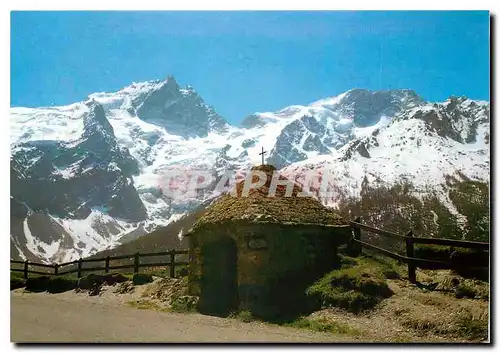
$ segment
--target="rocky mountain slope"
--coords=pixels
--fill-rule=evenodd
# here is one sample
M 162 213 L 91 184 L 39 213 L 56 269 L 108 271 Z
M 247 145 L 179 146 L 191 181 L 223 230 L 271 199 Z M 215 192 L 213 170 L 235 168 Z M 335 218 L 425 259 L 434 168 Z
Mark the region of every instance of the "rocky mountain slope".
M 57 261 L 68 261 L 129 242 L 159 227 L 164 227 L 217 196 L 212 189 L 227 170 L 245 170 L 261 161 L 259 153 L 263 146 L 267 151 L 265 162 L 277 166 L 285 176 L 310 185 L 312 191 L 318 191 L 324 178 L 329 175 L 329 195 L 320 196 L 320 200 L 347 216 L 360 215 L 373 224 L 401 228 L 416 227 L 431 235 L 468 236 L 478 218 L 484 229 L 489 228 L 489 215 L 484 201 L 489 192 L 489 103 L 453 97 L 442 103 L 428 103 L 411 90 L 372 91 L 356 89 L 303 106 L 289 106 L 277 112 L 255 113 L 245 118 L 239 127 L 230 125 L 190 87 L 182 88 L 172 76 L 164 80 L 135 83 L 115 93 L 94 93 L 85 101 L 62 107 L 30 108 L 11 108 L 11 257 Z M 198 170 L 214 178 L 210 188 L 185 193 L 190 178 Z M 174 238 L 188 229 L 175 229 Z

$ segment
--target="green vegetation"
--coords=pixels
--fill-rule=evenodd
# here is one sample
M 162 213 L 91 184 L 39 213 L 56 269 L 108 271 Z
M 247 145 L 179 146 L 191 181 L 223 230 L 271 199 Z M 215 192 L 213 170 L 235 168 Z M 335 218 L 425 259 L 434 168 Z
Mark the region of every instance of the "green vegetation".
M 245 310 L 234 313 L 231 313 L 228 317 L 230 318 L 237 319 L 243 322 L 251 322 L 257 320 L 254 316 L 250 310 Z
M 467 340 L 478 341 L 484 340 L 488 338 L 488 318 L 486 313 L 481 315 L 474 315 L 467 309 L 462 309 L 461 311 L 453 315 L 451 321 L 443 319 L 442 317 L 427 318 L 416 316 L 405 316 L 401 321 L 402 326 L 412 330 L 421 335 L 426 335 L 430 333 L 443 336 L 459 337 Z
M 161 266 L 148 268 L 148 267 L 144 268 L 143 271 L 144 274 L 148 274 L 154 276 L 166 278 L 170 277 L 170 268 L 167 264 L 166 266 Z M 178 267 L 176 264 L 175 271 L 175 277 L 178 278 L 184 277 L 188 275 L 188 266 L 184 265 L 179 265 Z
M 310 319 L 303 317 L 289 323 L 285 324 L 285 326 L 299 328 L 303 328 L 321 332 L 327 332 L 337 334 L 345 334 L 356 335 L 360 334 L 359 330 L 352 328 L 347 325 L 340 323 L 331 321 L 324 319 Z
M 79 279 L 78 282 L 78 289 L 90 290 L 94 288 L 99 287 L 104 284 L 108 285 L 112 285 L 130 280 L 130 275 L 126 276 L 120 273 L 113 273 L 109 274 L 101 275 L 94 274 L 90 274 Z
M 43 276 L 31 277 L 26 280 L 26 290 L 32 292 L 41 292 L 58 293 L 67 291 L 75 289 L 77 286 L 77 281 L 75 277 L 62 275 L 63 276 Z
M 132 281 L 134 285 L 141 285 L 145 284 L 150 283 L 154 280 L 153 279 L 152 275 L 149 274 L 137 273 L 138 274 L 134 274 L 132 278 Z
M 155 302 L 163 303 L 169 307 L 169 310 L 177 312 L 192 312 L 196 310 L 198 302 L 198 297 L 189 295 L 187 289 L 187 277 L 179 279 L 177 278 L 163 278 L 147 286 L 141 295 L 147 301 L 153 300 Z
M 138 300 L 134 300 L 127 302 L 127 304 L 137 309 L 145 310 L 166 311 L 170 311 L 169 309 L 161 306 L 159 304 L 147 299 L 142 299 Z
M 420 244 L 414 244 L 414 257 L 418 258 L 422 258 L 431 260 L 446 261 L 450 261 L 451 250 L 449 246 L 434 245 Z
M 457 299 L 466 298 L 488 300 L 489 298 L 489 282 L 478 279 L 470 278 L 465 278 L 455 271 L 451 270 L 421 270 L 420 275 L 421 283 L 425 283 L 425 288 L 429 290 L 435 290 L 445 292 L 449 294 L 453 294 Z
M 320 302 L 322 307 L 339 307 L 355 313 L 373 308 L 377 304 L 383 299 L 389 297 L 393 294 L 386 282 L 386 277 L 380 267 L 367 257 L 353 258 L 343 257 L 341 267 L 327 274 L 307 289 L 306 294 Z
M 10 277 L 10 289 L 12 290 L 25 287 L 26 283 L 22 274 L 18 272 L 11 272 Z
M 449 263 L 451 262 L 453 270 L 465 277 L 479 278 L 484 280 L 488 279 L 489 252 L 480 250 L 476 250 L 457 247 L 453 247 L 436 245 L 416 244 L 414 248 L 414 254 L 416 258 L 421 258 L 440 261 Z M 421 265 L 421 268 L 434 269 L 443 268 L 439 265 L 430 264 L 426 265 Z M 463 268 L 464 263 L 465 265 L 473 267 L 478 267 L 478 269 Z M 483 267 L 485 269 L 479 269 L 479 267 Z
M 461 175 L 461 180 L 454 177 L 448 177 L 443 187 L 449 190 L 448 197 L 460 213 L 466 217 L 467 223 L 464 229 L 459 228 L 459 221 L 456 215 L 451 213 L 441 200 L 441 196 L 431 192 L 421 199 L 414 196 L 416 191 L 410 180 L 403 180 L 399 183 L 390 187 L 378 186 L 368 183 L 366 177 L 362 184 L 361 199 L 345 197 L 338 209 L 339 214 L 347 219 L 352 219 L 359 215 L 364 223 L 386 229 L 390 229 L 403 234 L 412 229 L 415 235 L 420 236 L 466 240 L 489 241 L 489 187 L 487 183 L 468 180 L 465 176 Z M 402 250 L 404 244 L 399 241 L 378 236 L 368 236 L 376 244 L 385 248 L 396 250 Z
M 449 329 L 444 325 L 440 322 L 425 318 L 417 317 L 409 317 L 409 316 L 401 321 L 401 325 L 406 328 L 410 329 L 418 333 L 424 335 L 430 333 L 440 335 L 446 335 L 450 333 Z
M 407 278 L 407 265 L 404 263 L 396 260 L 392 258 L 375 253 L 369 249 L 363 249 L 363 253 L 362 255 L 365 260 L 371 262 L 372 265 L 379 268 L 380 271 L 386 279 L 398 279 Z
M 456 206 L 459 212 L 467 217 L 468 225 L 466 231 L 465 238 L 469 240 L 484 241 L 488 242 L 489 240 L 490 219 L 489 208 L 489 187 L 487 183 L 478 182 L 476 181 L 467 180 L 459 182 L 455 182 L 449 193 L 450 198 Z
M 196 311 L 196 309 L 198 301 L 198 297 L 194 296 L 187 295 L 183 295 L 181 296 L 173 296 L 170 302 L 171 307 L 172 311 L 179 312 L 192 312 Z
M 360 333 L 359 330 L 352 328 L 347 325 L 322 318 L 316 319 L 312 319 L 305 317 L 300 317 L 290 321 L 279 322 L 278 324 L 283 326 L 296 328 L 314 330 L 312 331 L 327 332 L 337 334 L 347 334 L 356 335 Z M 247 323 L 260 320 L 253 315 L 250 310 L 244 310 L 232 313 L 227 317 Z
M 488 319 L 487 315 L 480 315 L 476 316 L 468 311 L 463 311 L 457 315 L 456 323 L 457 333 L 461 336 L 467 338 L 471 340 L 484 340 L 488 338 Z
M 79 279 L 75 274 L 54 276 L 50 275 L 31 275 L 25 282 L 25 290 L 32 292 L 40 292 L 59 293 L 75 289 L 90 290 L 94 290 L 104 284 L 110 285 L 127 281 L 132 279 L 132 275 L 125 275 L 116 273 L 102 275 L 90 274 Z M 23 280 L 16 275 L 11 275 L 11 287 L 14 280 L 15 283 L 21 283 Z
M 470 279 L 463 279 L 457 286 L 455 289 L 455 296 L 458 298 L 484 299 L 487 300 L 489 299 L 489 288 L 488 284 L 482 281 Z
M 114 293 L 120 294 L 124 294 L 129 293 L 134 291 L 134 286 L 132 282 L 131 281 L 128 281 L 120 283 L 115 287 Z

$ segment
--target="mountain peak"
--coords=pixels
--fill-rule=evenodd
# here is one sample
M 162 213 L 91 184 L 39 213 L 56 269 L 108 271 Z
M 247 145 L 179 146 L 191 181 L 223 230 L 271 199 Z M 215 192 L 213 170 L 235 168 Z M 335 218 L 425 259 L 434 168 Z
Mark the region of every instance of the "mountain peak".
M 206 104 L 191 86 L 182 89 L 173 76 L 168 76 L 166 80 L 144 94 L 136 97 L 133 102 L 136 109 L 137 116 L 142 120 L 165 128 L 168 133 L 185 137 L 206 136 L 210 130 L 223 128 L 228 124 L 225 120 L 215 112 L 213 108 Z
M 92 134 L 103 130 L 109 134 L 114 135 L 114 131 L 113 128 L 109 122 L 106 117 L 105 111 L 102 105 L 97 102 L 94 98 L 90 98 L 84 102 L 88 109 L 89 109 L 88 113 L 84 115 L 83 119 L 84 129 L 84 134 Z
M 365 127 L 375 124 L 384 116 L 392 116 L 402 111 L 424 103 L 423 99 L 418 96 L 415 91 L 408 89 L 399 89 L 375 91 L 357 88 L 348 91 L 338 97 L 336 102 L 337 110 L 343 115 L 352 119 L 357 126 Z
M 169 75 L 163 82 L 163 87 L 167 87 L 173 89 L 180 89 L 180 87 L 177 81 L 173 75 Z

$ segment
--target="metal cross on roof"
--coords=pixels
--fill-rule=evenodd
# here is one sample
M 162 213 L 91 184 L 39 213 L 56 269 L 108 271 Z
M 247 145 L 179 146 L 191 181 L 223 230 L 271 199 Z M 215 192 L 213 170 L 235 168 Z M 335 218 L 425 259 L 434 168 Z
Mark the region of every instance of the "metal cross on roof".
M 262 156 L 262 165 L 264 165 L 264 154 L 268 152 L 263 150 L 265 149 L 262 147 L 262 152 L 258 154 Z

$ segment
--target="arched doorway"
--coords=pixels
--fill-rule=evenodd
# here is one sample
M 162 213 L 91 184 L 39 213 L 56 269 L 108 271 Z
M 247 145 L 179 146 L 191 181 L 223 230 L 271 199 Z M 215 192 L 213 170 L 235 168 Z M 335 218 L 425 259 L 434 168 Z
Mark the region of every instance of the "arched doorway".
M 238 306 L 237 277 L 237 247 L 233 238 L 225 237 L 218 240 L 204 244 L 201 248 L 201 259 L 202 257 L 200 286 L 201 292 L 199 306 L 199 311 L 206 314 L 224 316 L 236 310 Z

